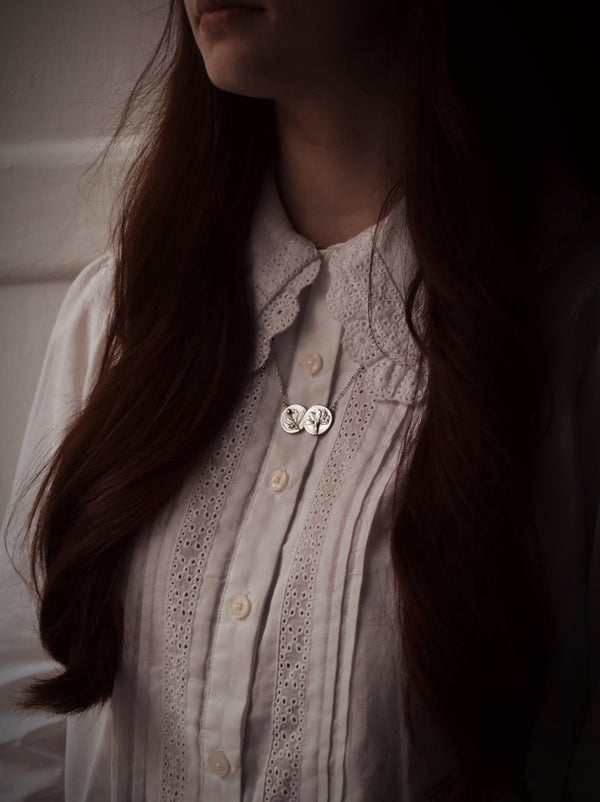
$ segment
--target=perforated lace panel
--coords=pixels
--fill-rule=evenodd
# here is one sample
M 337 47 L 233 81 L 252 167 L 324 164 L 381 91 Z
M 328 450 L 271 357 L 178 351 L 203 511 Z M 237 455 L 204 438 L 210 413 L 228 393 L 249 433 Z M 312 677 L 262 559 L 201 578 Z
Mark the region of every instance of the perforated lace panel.
M 198 482 L 192 494 L 174 550 L 169 578 L 165 632 L 163 751 L 161 793 L 161 800 L 180 800 L 185 798 L 185 771 L 187 746 L 185 735 L 186 709 L 186 689 L 189 672 L 190 648 L 194 615 L 203 579 L 207 559 L 212 546 L 216 528 L 230 489 L 232 479 L 244 448 L 261 395 L 265 373 L 257 373 L 232 419 L 200 466 Z
M 253 369 L 257 369 L 265 364 L 269 356 L 272 338 L 290 327 L 297 318 L 299 311 L 299 297 L 301 290 L 310 285 L 317 276 L 321 264 L 319 259 L 315 258 L 303 267 L 300 273 L 296 275 L 278 292 L 266 303 L 259 317 L 259 327 L 257 335 L 257 345 Z M 276 269 L 278 265 L 274 264 L 270 266 Z
M 406 405 L 422 400 L 427 376 L 418 377 L 419 350 L 409 330 L 404 314 L 404 300 L 409 281 L 416 273 L 417 265 L 405 217 L 404 204 L 400 203 L 381 224 L 376 236 L 376 227 L 372 226 L 345 243 L 327 248 L 322 252 L 331 278 L 326 300 L 329 314 L 344 326 L 343 347 L 354 361 L 368 368 L 369 382 L 377 399 L 397 399 Z M 288 240 L 273 249 L 265 259 L 257 264 L 253 278 L 254 294 L 259 316 L 254 369 L 267 363 L 273 337 L 291 326 L 297 317 L 299 309 L 298 297 L 301 290 L 313 282 L 319 271 L 321 259 L 313 244 L 298 235 L 281 219 L 281 210 L 276 199 L 268 197 L 264 204 L 279 221 L 279 229 L 288 231 Z M 415 314 L 417 321 L 422 317 L 424 304 L 422 293 L 415 304 Z
M 299 311 L 298 298 L 301 290 L 313 282 L 319 270 L 321 262 L 315 245 L 292 229 L 283 209 L 275 184 L 275 180 L 272 174 L 264 187 L 264 191 L 259 203 L 250 241 L 250 256 L 253 264 L 252 285 L 254 299 L 258 320 L 257 345 L 253 369 L 262 367 L 268 358 L 272 338 L 292 325 Z
M 348 402 L 339 434 L 320 481 L 296 549 L 284 596 L 278 648 L 276 686 L 272 727 L 272 738 L 266 778 L 264 799 L 269 802 L 292 802 L 299 799 L 301 759 L 304 736 L 311 625 L 315 587 L 324 537 L 335 501 L 374 410 L 374 405 L 370 395 L 365 392 L 364 381 L 358 381 Z
M 409 282 L 416 272 L 417 266 L 404 216 L 404 206 L 398 206 L 384 222 L 375 241 L 375 227 L 362 232 L 349 242 L 325 250 L 331 281 L 326 300 L 328 312 L 344 326 L 343 347 L 356 362 L 368 367 L 369 384 L 376 398 L 389 399 L 393 398 L 409 405 L 415 398 L 414 393 L 418 380 L 419 351 L 407 325 L 403 309 L 406 290 Z M 415 309 L 417 318 L 422 314 L 423 305 L 420 297 Z M 419 384 L 421 391 L 416 400 L 422 399 L 423 382 Z

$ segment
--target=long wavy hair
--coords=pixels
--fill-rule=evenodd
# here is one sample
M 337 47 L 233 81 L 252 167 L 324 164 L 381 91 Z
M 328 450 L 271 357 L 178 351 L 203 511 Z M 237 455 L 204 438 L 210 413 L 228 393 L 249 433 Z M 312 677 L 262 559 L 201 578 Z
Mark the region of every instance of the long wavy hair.
M 419 267 L 402 309 L 428 370 L 424 409 L 400 460 L 394 516 L 390 521 L 391 555 L 396 576 L 402 660 L 398 676 L 409 721 L 417 703 L 427 705 L 456 757 L 453 770 L 432 791 L 431 800 L 487 799 L 509 788 L 525 800 L 524 768 L 530 731 L 543 681 L 544 613 L 536 535 L 528 505 L 526 464 L 540 382 L 530 324 L 529 222 L 546 152 L 523 137 L 522 116 L 528 108 L 516 86 L 524 77 L 506 69 L 482 73 L 489 40 L 470 36 L 456 5 L 434 0 L 409 3 L 403 35 L 402 109 L 407 219 Z M 115 231 L 116 275 L 113 309 L 101 372 L 84 408 L 68 429 L 43 479 L 32 516 L 32 568 L 39 594 L 39 627 L 43 645 L 65 670 L 30 687 L 25 704 L 63 713 L 82 711 L 109 699 L 121 653 L 123 613 L 120 590 L 126 556 L 140 532 L 179 487 L 231 415 L 248 377 L 255 339 L 255 319 L 249 291 L 247 243 L 262 177 L 277 144 L 272 103 L 221 92 L 210 83 L 181 2 L 171 0 L 165 32 L 120 121 L 120 132 L 143 100 L 145 142 L 126 178 L 119 221 Z

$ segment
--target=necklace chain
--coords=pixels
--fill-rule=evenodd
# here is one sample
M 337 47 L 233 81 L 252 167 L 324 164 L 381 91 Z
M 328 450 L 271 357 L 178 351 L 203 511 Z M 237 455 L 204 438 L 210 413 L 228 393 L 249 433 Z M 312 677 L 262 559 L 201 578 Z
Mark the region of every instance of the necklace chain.
M 363 366 L 359 366 L 354 372 L 340 391 L 336 397 L 331 403 L 326 406 L 333 412 L 340 401 L 363 368 Z M 274 366 L 280 389 L 283 405 L 285 407 L 289 406 L 289 401 L 288 401 L 283 382 L 276 359 L 273 357 Z
M 313 435 L 324 434 L 330 427 L 333 421 L 333 413 L 337 405 L 362 370 L 363 366 L 357 368 L 331 403 L 326 405 L 316 404 L 307 409 L 303 405 L 289 402 L 275 355 L 273 352 L 273 362 L 280 389 L 283 405 L 283 410 L 280 420 L 280 424 L 284 431 L 290 434 L 294 434 L 304 430 Z

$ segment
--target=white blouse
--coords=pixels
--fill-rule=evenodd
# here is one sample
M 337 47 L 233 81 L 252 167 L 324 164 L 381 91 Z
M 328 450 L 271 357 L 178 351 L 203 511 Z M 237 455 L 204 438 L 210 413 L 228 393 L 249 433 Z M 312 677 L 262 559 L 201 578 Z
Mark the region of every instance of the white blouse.
M 2 574 L 2 711 L 6 719 L 0 732 L 3 800 L 65 799 L 69 802 L 168 800 L 315 802 L 418 801 L 449 764 L 438 734 L 424 709 L 419 720 L 419 750 L 409 741 L 399 697 L 399 647 L 389 543 L 395 474 L 411 410 L 418 421 L 424 380 L 417 377 L 417 353 L 397 308 L 415 265 L 401 204 L 382 224 L 371 270 L 368 265 L 374 227 L 346 242 L 321 251 L 291 229 L 271 179 L 267 183 L 256 214 L 250 246 L 259 333 L 253 373 L 235 415 L 179 491 L 139 537 L 126 573 L 124 650 L 111 701 L 102 710 L 69 717 L 65 720 L 39 714 L 16 715 L 9 698 L 22 681 L 50 667 L 34 635 L 32 603 L 7 559 Z M 77 412 L 93 385 L 103 351 L 113 276 L 111 256 L 95 261 L 80 274 L 67 295 L 51 339 L 17 471 L 16 488 L 55 447 L 70 416 Z M 279 422 L 283 404 L 275 363 L 290 403 L 331 405 L 348 386 L 336 405 L 331 429 L 321 436 L 283 431 Z M 570 739 L 561 767 L 549 768 L 556 794 L 535 796 L 535 802 L 559 800 L 574 744 Z M 17 535 L 30 495 L 15 504 L 8 540 Z M 541 791 L 549 783 L 534 762 L 532 784 Z M 579 631 L 584 625 L 581 609 L 569 621 Z M 564 752 L 561 734 L 551 742 Z M 584 781 L 599 782 L 597 772 Z

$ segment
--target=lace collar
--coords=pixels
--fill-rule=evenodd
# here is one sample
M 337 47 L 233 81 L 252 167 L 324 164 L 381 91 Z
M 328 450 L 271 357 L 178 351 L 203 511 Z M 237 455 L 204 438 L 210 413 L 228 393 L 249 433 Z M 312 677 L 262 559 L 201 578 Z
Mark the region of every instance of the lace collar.
M 259 369 L 267 362 L 273 337 L 291 326 L 298 315 L 300 291 L 314 281 L 324 261 L 330 273 L 330 283 L 326 300 L 329 313 L 344 326 L 343 345 L 353 360 L 368 368 L 369 383 L 377 397 L 409 403 L 413 401 L 417 378 L 418 350 L 403 317 L 403 298 L 410 279 L 417 267 L 405 219 L 405 208 L 403 200 L 380 225 L 378 231 L 374 225 L 347 241 L 319 251 L 314 244 L 294 231 L 282 206 L 272 172 L 267 177 L 254 220 L 250 245 L 253 291 L 258 317 L 258 335 L 254 369 Z
M 299 312 L 299 293 L 315 280 L 321 265 L 321 258 L 316 246 L 293 230 L 280 201 L 273 174 L 269 173 L 254 217 L 249 248 L 252 271 L 252 287 L 258 322 L 257 344 L 253 368 L 257 370 L 265 364 L 269 356 L 271 340 L 293 324 Z
M 294 231 L 281 204 L 272 168 L 268 173 L 255 217 L 250 245 L 253 270 L 253 287 L 259 323 L 258 339 L 254 368 L 261 368 L 268 360 L 272 338 L 292 325 L 299 313 L 299 292 L 314 281 L 324 260 L 332 277 L 326 301 L 329 313 L 344 326 L 343 345 L 353 359 L 368 368 L 370 384 L 378 396 L 410 403 L 414 397 L 413 392 L 418 383 L 420 390 L 416 400 L 422 399 L 426 380 L 426 370 L 421 378 L 417 378 L 418 350 L 404 320 L 403 298 L 410 279 L 416 269 L 416 262 L 405 218 L 405 206 L 403 200 L 381 225 L 374 243 L 375 225 L 346 242 L 319 251 L 314 244 Z M 586 190 L 570 170 L 551 176 L 541 195 L 538 212 L 539 224 L 535 232 L 532 262 L 540 273 L 555 264 L 567 237 L 582 222 L 587 201 Z M 372 244 L 375 244 L 372 265 L 370 259 Z M 422 311 L 422 303 L 417 306 L 416 315 Z

